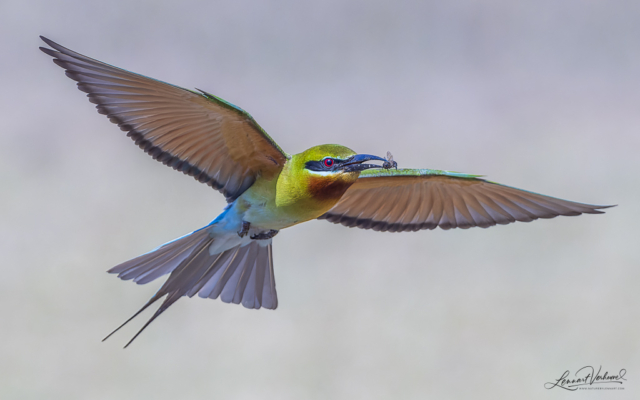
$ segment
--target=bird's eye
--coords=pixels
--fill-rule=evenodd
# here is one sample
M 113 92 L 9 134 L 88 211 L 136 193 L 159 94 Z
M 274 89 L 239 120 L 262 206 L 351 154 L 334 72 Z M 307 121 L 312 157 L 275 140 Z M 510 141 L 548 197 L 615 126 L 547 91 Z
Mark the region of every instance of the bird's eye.
M 324 166 L 328 168 L 332 167 L 334 164 L 334 160 L 331 158 L 325 158 L 323 162 Z

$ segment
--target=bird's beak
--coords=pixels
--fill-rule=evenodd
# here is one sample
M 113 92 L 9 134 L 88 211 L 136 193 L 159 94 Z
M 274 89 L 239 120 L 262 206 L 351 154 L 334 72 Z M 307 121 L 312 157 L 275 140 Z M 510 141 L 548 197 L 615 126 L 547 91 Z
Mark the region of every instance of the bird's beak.
M 351 157 L 344 162 L 339 168 L 347 172 L 351 172 L 360 171 L 372 168 L 382 168 L 382 165 L 370 164 L 362 164 L 366 161 L 375 160 L 384 162 L 388 161 L 385 159 L 377 156 L 365 154 L 358 154 Z

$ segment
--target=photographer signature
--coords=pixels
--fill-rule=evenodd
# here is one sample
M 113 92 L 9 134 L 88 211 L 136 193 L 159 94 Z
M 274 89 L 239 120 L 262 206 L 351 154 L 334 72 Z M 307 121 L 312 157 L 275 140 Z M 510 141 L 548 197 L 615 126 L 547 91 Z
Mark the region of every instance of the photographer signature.
M 544 384 L 546 389 L 560 388 L 571 391 L 574 391 L 585 386 L 616 384 L 622 385 L 623 381 L 626 381 L 626 369 L 622 369 L 615 375 L 610 374 L 606 370 L 603 374 L 601 365 L 596 374 L 594 367 L 590 366 L 586 366 L 576 371 L 573 378 L 569 378 L 570 372 L 568 369 L 554 382 L 548 382 Z

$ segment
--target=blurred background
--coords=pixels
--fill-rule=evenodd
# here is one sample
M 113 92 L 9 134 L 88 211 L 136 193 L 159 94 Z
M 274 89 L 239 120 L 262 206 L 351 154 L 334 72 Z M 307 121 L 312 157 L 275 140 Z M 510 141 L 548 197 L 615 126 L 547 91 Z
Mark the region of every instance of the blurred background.
M 640 251 L 638 240 L 640 181 L 640 3 L 636 1 L 545 0 L 433 1 L 111 1 L 3 1 L 0 5 L 0 183 L 0 268 L 0 399 L 440 399 L 639 398 L 640 388 Z M 204 89 L 248 110 L 287 152 L 295 153 L 320 143 L 342 143 L 362 153 L 384 154 L 389 149 L 401 167 L 438 168 L 486 175 L 501 183 L 579 202 L 620 205 L 604 214 L 567 217 L 481 229 L 378 234 L 316 220 L 281 232 L 273 242 L 279 309 L 257 311 L 200 298 L 180 300 L 126 350 L 121 348 L 152 313 L 150 309 L 104 344 L 99 340 L 140 308 L 161 285 L 161 280 L 141 287 L 106 274 L 108 268 L 209 223 L 226 205 L 221 194 L 152 160 L 94 108 L 49 57 L 39 52 L 41 34 L 90 57 L 184 87 Z M 568 392 L 543 385 L 588 364 L 613 373 L 627 369 L 626 390 Z

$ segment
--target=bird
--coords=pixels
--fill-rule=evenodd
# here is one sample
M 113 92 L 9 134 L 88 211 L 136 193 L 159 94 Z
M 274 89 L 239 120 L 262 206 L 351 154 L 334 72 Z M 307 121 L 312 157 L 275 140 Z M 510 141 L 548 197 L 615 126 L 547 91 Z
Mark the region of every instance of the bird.
M 287 154 L 245 110 L 201 89 L 190 90 L 124 70 L 80 54 L 40 36 L 49 47 L 40 47 L 67 75 L 97 108 L 132 139 L 139 147 L 156 160 L 211 187 L 224 195 L 228 204 L 218 216 L 205 226 L 108 270 L 122 279 L 144 284 L 168 274 L 166 281 L 139 311 L 103 339 L 108 338 L 158 300 L 165 298 L 152 316 L 124 347 L 129 346 L 155 319 L 182 297 L 220 298 L 222 302 L 240 304 L 249 309 L 275 309 L 278 305 L 273 264 L 272 241 L 280 230 L 317 218 L 345 226 L 384 232 L 412 232 L 426 229 L 481 228 L 553 217 L 603 213 L 602 209 L 613 206 L 593 205 L 564 200 L 496 183 L 476 175 L 441 170 L 400 168 L 389 151 L 386 158 L 357 152 L 338 144 L 316 145 L 298 154 Z

